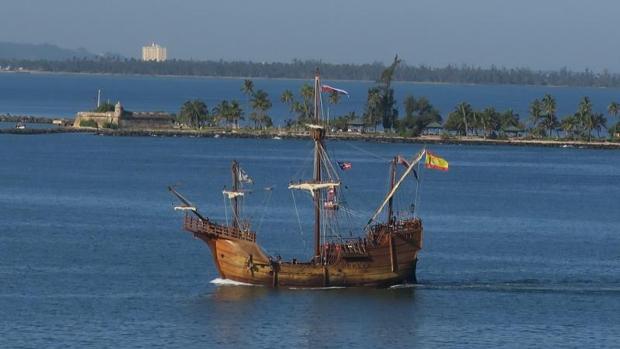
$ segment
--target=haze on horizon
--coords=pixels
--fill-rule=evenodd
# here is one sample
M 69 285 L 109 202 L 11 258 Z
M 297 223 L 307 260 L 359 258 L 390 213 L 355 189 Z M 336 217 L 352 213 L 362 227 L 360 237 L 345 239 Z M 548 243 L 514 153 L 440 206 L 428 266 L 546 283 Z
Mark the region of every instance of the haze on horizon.
M 574 70 L 592 69 L 598 71 L 608 68 L 612 72 L 620 72 L 620 45 L 617 37 L 620 2 L 609 0 L 586 1 L 572 0 L 526 0 L 512 1 L 490 0 L 395 0 L 387 2 L 342 0 L 338 1 L 318 0 L 301 4 L 284 0 L 242 1 L 232 0 L 217 2 L 198 0 L 111 0 L 103 1 L 81 0 L 3 0 L 0 11 L 0 41 L 28 43 L 49 43 L 68 48 L 82 47 L 94 53 L 117 53 L 129 57 L 139 57 L 141 46 L 154 41 L 168 48 L 169 58 L 204 60 L 239 60 L 288 62 L 294 59 L 318 59 L 332 63 L 368 63 L 377 61 L 388 63 L 396 52 L 409 64 L 439 66 L 450 64 L 482 66 L 529 67 L 534 69 L 555 70 L 565 67 Z

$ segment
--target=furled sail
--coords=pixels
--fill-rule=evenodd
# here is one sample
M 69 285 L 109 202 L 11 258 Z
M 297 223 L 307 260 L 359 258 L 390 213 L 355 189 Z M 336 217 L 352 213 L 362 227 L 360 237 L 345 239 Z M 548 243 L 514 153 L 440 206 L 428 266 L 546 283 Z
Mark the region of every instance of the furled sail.
M 308 190 L 313 196 L 315 191 L 323 189 L 334 188 L 340 186 L 340 182 L 331 181 L 319 182 L 315 182 L 310 181 L 306 182 L 294 183 L 289 184 L 288 189 L 304 190 Z
M 231 199 L 244 196 L 244 192 L 238 191 L 228 191 L 224 190 L 222 193 L 229 199 Z
M 305 126 L 311 129 L 324 129 L 324 126 L 323 125 L 315 124 L 305 124 Z

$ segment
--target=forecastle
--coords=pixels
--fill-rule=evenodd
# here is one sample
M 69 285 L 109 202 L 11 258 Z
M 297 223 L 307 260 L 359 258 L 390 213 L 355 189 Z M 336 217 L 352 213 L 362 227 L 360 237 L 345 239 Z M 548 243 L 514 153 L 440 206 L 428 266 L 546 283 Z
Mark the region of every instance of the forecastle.
M 131 112 L 125 110 L 119 101 L 114 107 L 114 111 L 104 112 L 78 112 L 73 125 L 75 127 L 119 128 L 128 129 L 166 129 L 174 127 L 175 117 L 171 114 L 160 112 Z

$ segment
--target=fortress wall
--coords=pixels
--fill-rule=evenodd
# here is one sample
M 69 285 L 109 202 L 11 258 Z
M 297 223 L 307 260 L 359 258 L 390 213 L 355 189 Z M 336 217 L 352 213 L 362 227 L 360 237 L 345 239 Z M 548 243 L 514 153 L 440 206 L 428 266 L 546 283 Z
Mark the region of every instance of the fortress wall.
M 103 113 L 99 112 L 78 112 L 75 119 L 73 126 L 76 127 L 80 127 L 80 122 L 84 120 L 92 120 L 96 122 L 99 127 L 103 127 L 104 124 L 109 123 L 118 123 L 119 119 L 114 112 L 107 112 Z
M 168 129 L 173 128 L 174 124 L 174 118 L 152 117 L 153 118 L 147 117 L 134 118 L 128 117 L 123 117 L 120 121 L 119 126 L 120 128 L 133 129 Z

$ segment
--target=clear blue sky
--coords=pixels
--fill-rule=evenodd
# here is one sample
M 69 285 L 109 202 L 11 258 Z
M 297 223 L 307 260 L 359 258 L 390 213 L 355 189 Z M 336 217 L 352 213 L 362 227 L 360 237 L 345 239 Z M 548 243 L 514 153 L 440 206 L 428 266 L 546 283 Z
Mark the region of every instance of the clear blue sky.
M 83 47 L 95 53 L 114 52 L 129 56 L 139 57 L 141 45 L 154 41 L 168 47 L 169 57 L 179 58 L 269 61 L 289 61 L 294 58 L 357 63 L 378 61 L 387 62 L 398 52 L 407 63 L 440 66 L 452 63 L 485 66 L 530 67 L 536 69 L 558 69 L 565 66 L 578 70 L 587 68 L 620 72 L 620 0 L 394 0 L 390 1 L 336 0 L 297 1 L 293 0 L 175 0 L 2 0 L 0 7 L 0 41 L 35 43 L 50 43 L 69 48 Z

